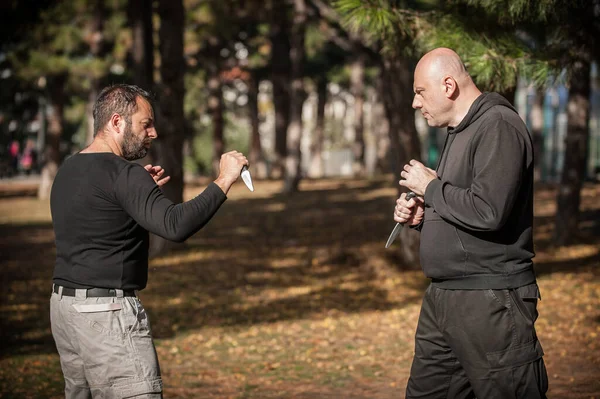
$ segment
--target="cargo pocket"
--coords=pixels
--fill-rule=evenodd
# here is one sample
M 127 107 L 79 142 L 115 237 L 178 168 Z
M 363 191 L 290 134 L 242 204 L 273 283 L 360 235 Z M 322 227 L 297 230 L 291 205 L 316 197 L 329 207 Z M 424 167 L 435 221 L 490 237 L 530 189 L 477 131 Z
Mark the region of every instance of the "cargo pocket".
M 487 353 L 486 355 L 490 366 L 490 381 L 494 382 L 488 387 L 490 388 L 489 395 L 478 396 L 478 397 L 501 398 L 514 398 L 545 399 L 548 386 L 547 374 L 543 360 L 543 351 L 538 339 L 503 351 Z
M 537 303 L 538 299 L 541 299 L 539 289 L 536 283 L 508 290 L 513 303 L 528 324 L 533 325 L 538 318 Z
M 147 395 L 147 397 L 155 398 L 162 398 L 163 384 L 161 377 L 157 377 L 158 378 L 140 380 L 130 381 L 113 385 L 114 396 L 118 398 L 131 398 L 143 395 Z
M 517 346 L 501 351 L 487 353 L 486 356 L 492 372 L 516 367 L 533 362 L 543 357 L 544 353 L 538 340 L 536 340 Z

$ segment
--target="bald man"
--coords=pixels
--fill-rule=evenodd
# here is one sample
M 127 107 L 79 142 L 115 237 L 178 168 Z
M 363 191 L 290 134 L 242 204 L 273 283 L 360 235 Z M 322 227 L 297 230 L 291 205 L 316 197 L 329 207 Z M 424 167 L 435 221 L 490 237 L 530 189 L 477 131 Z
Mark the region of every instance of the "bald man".
M 537 301 L 540 297 L 532 262 L 534 255 L 532 233 L 533 211 L 533 152 L 530 134 L 516 111 L 506 99 L 495 93 L 482 93 L 475 85 L 457 54 L 450 49 L 438 48 L 422 57 L 415 69 L 413 107 L 421 111 L 430 127 L 447 127 L 447 138 L 436 169 L 432 170 L 413 159 L 404 167 L 400 184 L 419 195 L 407 202 L 405 193 L 397 200 L 394 216 L 395 222 L 406 223 L 421 232 L 420 256 L 423 272 L 432 280 L 424 296 L 415 339 L 415 354 L 406 393 L 406 398 L 475 398 L 484 399 L 525 398 L 529 399 L 544 398 L 548 383 L 542 350 L 534 326 L 537 316 Z

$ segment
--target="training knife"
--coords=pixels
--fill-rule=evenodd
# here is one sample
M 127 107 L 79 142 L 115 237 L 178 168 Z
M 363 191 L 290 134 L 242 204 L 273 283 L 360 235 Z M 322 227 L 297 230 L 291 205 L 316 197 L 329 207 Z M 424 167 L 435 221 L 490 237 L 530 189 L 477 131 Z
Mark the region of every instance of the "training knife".
M 241 176 L 248 189 L 252 192 L 254 191 L 252 180 L 249 169 L 248 169 L 247 165 L 244 165 L 241 171 Z
M 391 233 L 386 243 L 385 248 L 389 248 L 389 247 L 394 241 L 397 237 L 402 229 L 404 225 L 405 224 L 399 223 L 397 223 Z M 407 201 L 417 196 L 416 195 L 415 193 L 411 191 L 406 195 L 406 199 Z

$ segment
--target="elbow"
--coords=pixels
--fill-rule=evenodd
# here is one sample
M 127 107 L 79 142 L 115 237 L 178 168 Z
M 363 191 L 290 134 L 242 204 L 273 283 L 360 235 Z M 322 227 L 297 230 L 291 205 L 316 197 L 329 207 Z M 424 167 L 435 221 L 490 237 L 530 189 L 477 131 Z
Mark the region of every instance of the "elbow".
M 501 223 L 497 220 L 492 220 L 485 223 L 482 226 L 482 230 L 485 231 L 495 231 L 500 230 L 503 224 Z
M 186 241 L 190 236 L 190 234 L 185 234 L 181 232 L 173 232 L 167 239 L 176 243 L 182 243 Z
M 505 220 L 500 215 L 496 215 L 492 214 L 492 215 L 483 216 L 480 220 L 479 230 L 484 231 L 496 231 L 501 229 L 505 223 Z

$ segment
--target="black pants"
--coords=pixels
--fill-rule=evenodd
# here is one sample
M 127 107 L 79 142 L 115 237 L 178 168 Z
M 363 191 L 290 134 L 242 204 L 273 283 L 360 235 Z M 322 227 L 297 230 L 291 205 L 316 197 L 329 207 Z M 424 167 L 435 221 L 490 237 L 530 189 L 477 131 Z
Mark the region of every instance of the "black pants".
M 535 333 L 534 323 L 537 318 L 537 300 L 540 294 L 536 283 L 515 289 L 495 290 L 446 290 L 430 285 L 425 294 L 415 337 L 415 353 L 405 398 L 424 398 L 535 399 L 546 398 L 548 383 L 546 371 L 542 357 L 543 351 Z

